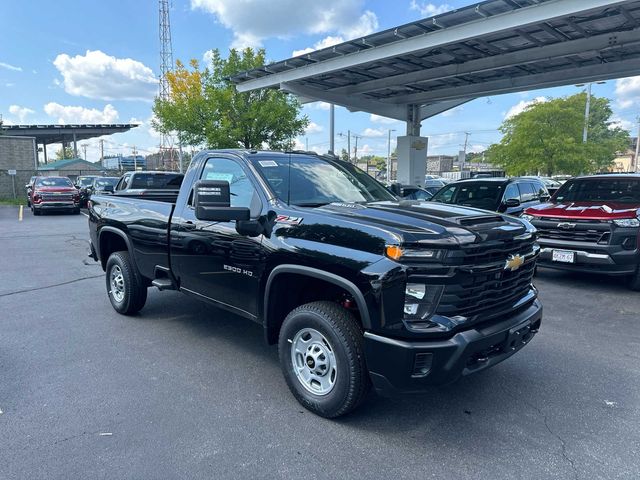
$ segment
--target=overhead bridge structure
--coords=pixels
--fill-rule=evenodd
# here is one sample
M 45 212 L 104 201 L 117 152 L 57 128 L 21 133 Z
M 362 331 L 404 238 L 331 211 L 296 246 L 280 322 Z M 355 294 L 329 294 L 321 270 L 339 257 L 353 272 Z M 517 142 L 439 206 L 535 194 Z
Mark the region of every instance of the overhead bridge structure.
M 640 74 L 640 0 L 488 0 L 473 5 L 356 39 L 235 75 L 231 78 L 240 93 L 263 88 L 277 88 L 296 95 L 304 102 L 321 101 L 343 106 L 352 111 L 363 111 L 407 122 L 407 136 L 420 136 L 420 121 L 479 97 L 618 78 Z

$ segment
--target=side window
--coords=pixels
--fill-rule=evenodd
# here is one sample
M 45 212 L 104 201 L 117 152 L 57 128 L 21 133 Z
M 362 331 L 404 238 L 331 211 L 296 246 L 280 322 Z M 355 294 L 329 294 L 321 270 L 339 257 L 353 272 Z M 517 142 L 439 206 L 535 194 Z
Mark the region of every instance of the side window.
M 226 181 L 230 184 L 231 203 L 231 207 L 245 207 L 250 208 L 252 217 L 260 213 L 261 204 L 255 188 L 253 184 L 240 164 L 233 160 L 222 158 L 209 158 L 205 165 L 200 180 L 213 180 Z
M 538 182 L 534 184 L 534 186 L 537 191 L 537 198 L 541 199 L 541 198 L 550 196 L 549 195 L 549 194 L 546 187 L 545 186 L 542 182 Z
M 127 187 L 129 182 L 130 176 L 131 175 L 125 175 L 119 182 L 118 186 L 117 186 L 116 190 L 125 190 Z
M 520 190 L 521 196 L 521 202 L 523 203 L 533 201 L 537 199 L 537 193 L 532 184 L 527 182 L 528 183 L 519 183 L 518 186 Z
M 504 201 L 512 199 L 515 199 L 520 201 L 520 192 L 517 185 L 515 183 L 511 183 L 507 185 L 507 186 L 503 197 Z

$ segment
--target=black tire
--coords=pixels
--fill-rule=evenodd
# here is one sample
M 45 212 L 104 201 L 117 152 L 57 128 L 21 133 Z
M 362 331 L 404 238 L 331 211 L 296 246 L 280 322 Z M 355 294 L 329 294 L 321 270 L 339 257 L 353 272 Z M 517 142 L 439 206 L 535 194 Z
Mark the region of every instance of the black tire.
M 119 313 L 126 315 L 132 315 L 138 312 L 144 307 L 147 297 L 147 287 L 139 280 L 129 255 L 128 251 L 119 251 L 111 254 L 106 265 L 106 285 L 109 299 L 114 309 Z M 120 273 L 122 277 L 122 283 L 120 288 L 116 289 L 112 288 L 112 273 Z
M 41 215 L 41 212 L 37 209 L 33 207 L 32 208 L 32 212 L 34 216 L 37 216 Z
M 640 291 L 640 266 L 639 266 L 635 274 L 632 275 L 629 280 L 628 287 L 633 291 Z
M 279 357 L 282 370 L 288 386 L 295 397 L 305 408 L 323 417 L 330 418 L 338 417 L 351 411 L 361 404 L 370 389 L 370 380 L 365 362 L 363 344 L 363 332 L 356 318 L 349 312 L 334 302 L 326 301 L 317 301 L 297 307 L 285 319 L 281 328 L 279 338 Z M 299 333 L 311 329 L 319 333 L 328 343 L 328 351 L 332 352 L 336 363 L 335 380 L 331 389 L 326 393 L 319 395 L 308 390 L 297 376 L 292 355 L 293 343 Z
M 72 213 L 72 214 L 76 215 L 80 214 L 80 208 L 77 208 L 73 210 Z

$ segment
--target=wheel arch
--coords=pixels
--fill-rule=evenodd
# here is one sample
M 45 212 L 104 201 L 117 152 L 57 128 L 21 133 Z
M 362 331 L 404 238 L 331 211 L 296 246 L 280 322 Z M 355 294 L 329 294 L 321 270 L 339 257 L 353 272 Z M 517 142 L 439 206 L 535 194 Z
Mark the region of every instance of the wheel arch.
M 348 293 L 355 301 L 363 328 L 371 329 L 371 322 L 367 304 L 362 291 L 351 281 L 338 275 L 318 269 L 306 266 L 285 264 L 275 267 L 270 273 L 266 282 L 263 307 L 263 325 L 265 333 L 265 338 L 269 344 L 277 343 L 278 333 L 281 325 L 288 312 L 279 311 L 275 303 L 283 292 L 277 290 L 278 280 L 286 276 L 303 277 L 334 286 Z
M 109 226 L 103 226 L 98 233 L 98 248 L 99 256 L 102 267 L 105 271 L 108 258 L 113 252 L 125 250 L 128 251 L 130 259 L 135 269 L 136 274 L 139 278 L 140 274 L 133 253 L 133 248 L 130 240 L 127 236 L 125 232 L 117 228 Z

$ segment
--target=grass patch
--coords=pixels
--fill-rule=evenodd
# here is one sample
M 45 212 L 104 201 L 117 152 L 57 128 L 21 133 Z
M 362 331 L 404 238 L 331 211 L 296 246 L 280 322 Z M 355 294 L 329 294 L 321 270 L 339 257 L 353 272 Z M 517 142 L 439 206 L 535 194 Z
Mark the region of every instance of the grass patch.
M 26 206 L 26 199 L 20 198 L 15 199 L 9 198 L 0 198 L 0 205 L 17 206 L 22 205 Z

